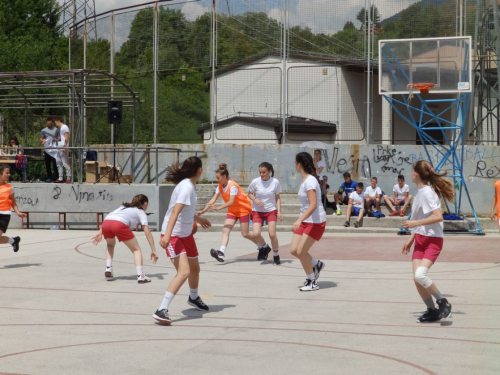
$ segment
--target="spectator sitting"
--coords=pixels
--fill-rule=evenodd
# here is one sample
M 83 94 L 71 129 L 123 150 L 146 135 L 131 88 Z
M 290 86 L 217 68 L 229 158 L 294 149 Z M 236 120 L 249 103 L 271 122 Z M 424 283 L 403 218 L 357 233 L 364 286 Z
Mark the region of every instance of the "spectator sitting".
M 377 181 L 378 183 L 377 177 L 372 177 L 371 180 L 371 186 L 367 187 L 365 190 L 366 208 L 371 211 L 372 206 L 376 207 L 375 208 L 374 210 L 375 212 L 379 211 L 380 207 L 380 203 L 382 192 L 380 188 L 381 187 L 377 187 Z
M 338 191 L 334 196 L 336 208 L 337 208 L 336 213 L 338 215 L 343 215 L 339 207 L 340 203 L 347 205 L 349 201 L 349 197 L 352 192 L 354 192 L 358 184 L 355 181 L 351 180 L 351 176 L 349 172 L 343 173 L 344 181 L 341 185 Z M 345 196 L 342 194 L 345 193 Z
M 11 136 L 8 143 L 9 150 L 8 148 L 8 153 L 9 155 L 13 155 L 22 154 L 22 150 L 19 148 L 20 144 L 16 136 Z
M 365 211 L 364 205 L 365 203 L 365 194 L 363 191 L 363 183 L 359 182 L 356 187 L 356 191 L 352 192 L 349 197 L 348 206 L 346 213 L 346 221 L 344 225 L 346 227 L 350 227 L 350 219 L 351 213 L 357 215 L 357 219 L 354 224 L 354 228 L 358 228 L 361 221 L 364 215 Z
M 333 202 L 329 202 L 327 197 L 330 187 L 327 182 L 328 182 L 328 177 L 323 175 L 323 179 L 320 179 L 320 184 L 322 196 L 322 200 L 325 211 L 329 207 L 333 208 L 335 211 L 336 207 Z
M 411 202 L 413 196 L 409 194 L 409 186 L 405 183 L 405 179 L 403 175 L 399 175 L 397 178 L 398 184 L 395 185 L 393 189 L 394 193 L 394 198 L 386 194 L 384 197 L 385 204 L 393 211 L 388 216 L 394 216 L 398 215 L 398 206 L 403 206 L 399 212 L 399 216 L 404 216 L 404 212 Z

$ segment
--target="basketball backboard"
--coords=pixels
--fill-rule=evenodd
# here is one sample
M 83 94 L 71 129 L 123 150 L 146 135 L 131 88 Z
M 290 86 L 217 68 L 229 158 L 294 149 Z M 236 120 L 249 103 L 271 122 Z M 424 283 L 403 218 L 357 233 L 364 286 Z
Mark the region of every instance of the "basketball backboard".
M 471 36 L 465 37 L 429 38 L 384 40 L 379 40 L 379 94 L 383 95 L 398 94 L 409 94 L 411 90 L 408 84 L 431 83 L 435 86 L 430 90 L 430 94 L 449 93 L 470 93 L 472 88 L 471 79 L 472 60 L 471 45 Z

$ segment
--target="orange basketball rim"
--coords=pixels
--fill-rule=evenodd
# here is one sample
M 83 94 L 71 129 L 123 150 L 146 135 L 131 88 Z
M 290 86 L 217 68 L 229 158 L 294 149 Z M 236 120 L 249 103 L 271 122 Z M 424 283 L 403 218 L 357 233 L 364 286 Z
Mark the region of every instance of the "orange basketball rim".
M 413 84 L 408 84 L 408 89 L 417 89 L 421 92 L 419 93 L 429 93 L 429 90 L 433 88 L 436 85 L 433 83 L 415 83 Z

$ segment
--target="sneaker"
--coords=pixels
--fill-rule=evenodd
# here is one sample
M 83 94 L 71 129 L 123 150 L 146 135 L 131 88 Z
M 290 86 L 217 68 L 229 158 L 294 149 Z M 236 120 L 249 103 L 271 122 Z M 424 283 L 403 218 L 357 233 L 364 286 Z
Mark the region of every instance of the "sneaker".
M 281 264 L 280 257 L 278 254 L 277 256 L 273 256 L 273 265 L 279 265 Z
M 12 244 L 13 250 L 14 252 L 18 252 L 19 248 L 19 244 L 21 240 L 22 239 L 18 236 L 14 237 L 13 236 L 14 243 Z
M 137 276 L 137 280 L 139 284 L 142 284 L 151 282 L 151 279 L 148 277 L 143 273 L 142 274 Z
M 357 220 L 354 222 L 354 226 L 355 228 L 359 228 L 359 222 Z
M 53 182 L 50 178 L 46 179 L 45 183 L 46 182 L 47 183 L 52 183 Z
M 348 221 L 347 220 L 344 224 L 344 227 L 349 227 L 350 226 L 350 222 Z
M 389 216 L 396 216 L 400 214 L 396 211 L 394 211 L 390 213 Z
M 70 184 L 71 182 L 70 178 L 69 180 L 68 178 L 66 181 L 67 184 Z
M 211 249 L 210 251 L 210 255 L 214 258 L 220 262 L 224 262 L 224 253 L 223 253 L 219 250 Z
M 272 251 L 271 247 L 268 245 L 266 245 L 266 247 L 262 249 L 263 260 L 267 260 L 268 258 L 269 253 Z
M 451 304 L 448 302 L 446 298 L 443 298 L 435 302 L 438 304 L 440 316 L 440 320 L 445 319 L 446 319 L 452 316 L 451 310 L 452 308 Z
M 171 325 L 171 320 L 169 317 L 167 308 L 162 310 L 158 310 L 152 315 L 154 319 L 161 323 L 165 325 Z
M 198 310 L 202 310 L 207 311 L 209 310 L 209 308 L 202 300 L 199 296 L 194 300 L 190 298 L 192 297 L 188 297 L 188 304 L 194 307 Z
M 435 322 L 440 320 L 440 314 L 439 310 L 434 308 L 435 309 L 428 308 L 426 312 L 417 319 L 417 323 L 422 323 Z
M 108 278 L 112 278 L 113 276 L 113 271 L 112 267 L 106 267 L 105 273 L 105 277 Z
M 342 211 L 341 210 L 337 210 L 335 213 L 339 216 L 342 215 Z
M 320 273 L 325 266 L 325 263 L 319 260 L 318 261 L 317 265 L 313 267 L 314 274 L 315 276 L 315 280 L 319 279 Z
M 61 183 L 65 182 L 61 179 L 60 179 L 53 181 L 53 183 Z
M 402 211 L 400 211 L 399 214 L 399 216 L 405 216 L 404 212 Z
M 258 253 L 257 260 L 260 261 L 264 260 L 263 255 L 264 249 L 262 248 L 258 248 Z
M 306 279 L 306 281 L 302 287 L 301 286 L 300 291 L 312 291 L 320 289 L 318 288 L 320 287 L 316 284 L 316 280 L 314 280 Z

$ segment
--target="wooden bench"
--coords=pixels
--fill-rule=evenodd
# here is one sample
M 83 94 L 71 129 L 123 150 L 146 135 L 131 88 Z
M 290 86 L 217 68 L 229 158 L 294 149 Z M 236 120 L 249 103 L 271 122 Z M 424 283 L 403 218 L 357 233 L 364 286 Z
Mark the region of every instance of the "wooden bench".
M 30 214 L 59 214 L 58 222 L 59 230 L 66 230 L 67 223 L 66 218 L 66 214 L 96 214 L 96 227 L 98 231 L 100 228 L 100 223 L 103 221 L 105 212 L 93 212 L 85 211 L 81 212 L 77 212 L 47 211 L 21 211 L 27 215 L 25 218 L 22 218 L 22 228 L 24 229 L 25 220 L 26 218 L 26 229 L 29 229 L 30 218 Z M 61 227 L 61 222 L 63 223 L 63 227 Z M 61 220 L 62 217 L 62 222 Z

